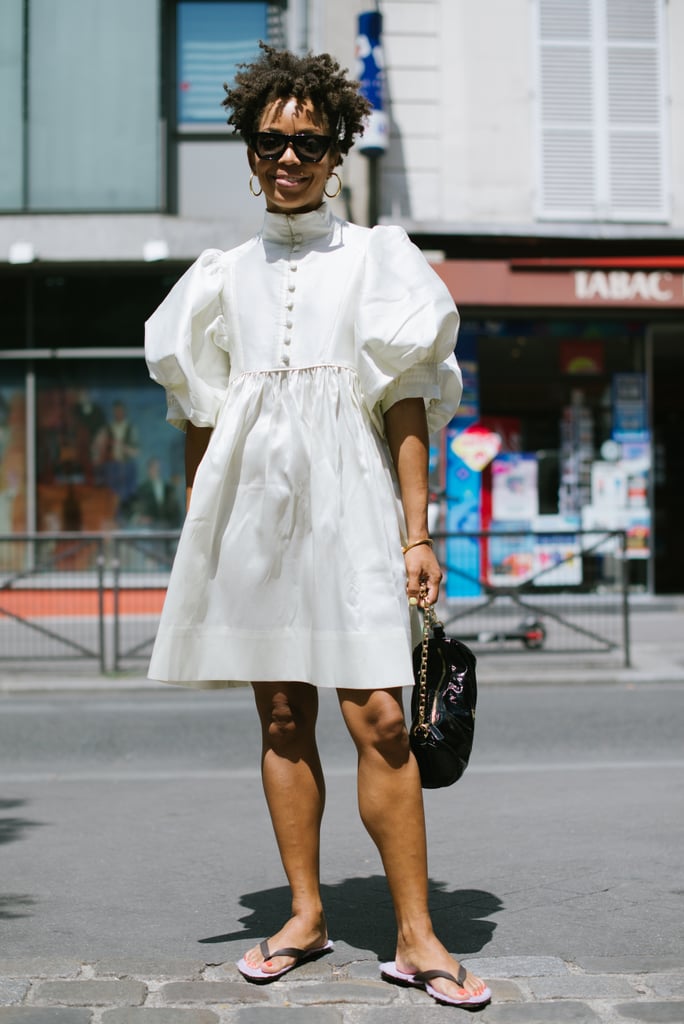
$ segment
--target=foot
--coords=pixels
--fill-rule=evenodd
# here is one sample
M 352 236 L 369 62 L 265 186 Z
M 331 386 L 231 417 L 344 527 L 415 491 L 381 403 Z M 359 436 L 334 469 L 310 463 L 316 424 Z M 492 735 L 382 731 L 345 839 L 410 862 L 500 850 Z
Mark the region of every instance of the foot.
M 437 971 L 450 974 L 459 981 L 451 981 L 442 977 L 430 977 L 429 982 L 429 993 L 436 999 L 444 997 L 451 1002 L 465 1002 L 472 999 L 474 1004 L 477 1000 L 488 1001 L 489 991 L 484 981 L 466 969 L 463 977 L 462 966 L 434 936 L 428 941 L 411 945 L 406 944 L 398 946 L 395 963 L 397 970 L 401 973 L 409 976 Z
M 286 948 L 296 948 L 304 951 L 320 949 L 324 947 L 328 939 L 326 921 L 322 918 L 314 922 L 292 917 L 281 930 L 267 939 L 268 950 L 272 952 Z M 252 968 L 258 968 L 266 974 L 277 974 L 295 965 L 297 961 L 295 957 L 287 956 L 265 958 L 259 943 L 244 955 L 245 962 Z

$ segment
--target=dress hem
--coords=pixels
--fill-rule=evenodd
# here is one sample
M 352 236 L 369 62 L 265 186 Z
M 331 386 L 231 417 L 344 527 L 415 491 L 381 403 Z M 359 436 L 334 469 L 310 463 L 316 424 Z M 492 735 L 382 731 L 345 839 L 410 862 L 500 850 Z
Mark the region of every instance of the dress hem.
M 364 634 L 329 631 L 290 630 L 277 634 L 243 630 L 194 631 L 190 640 L 188 628 L 166 630 L 162 628 L 158 634 L 148 673 L 150 679 L 198 688 L 212 689 L 229 687 L 241 682 L 304 682 L 320 688 L 369 690 L 401 687 L 413 684 L 412 653 L 408 632 L 403 629 L 385 630 Z

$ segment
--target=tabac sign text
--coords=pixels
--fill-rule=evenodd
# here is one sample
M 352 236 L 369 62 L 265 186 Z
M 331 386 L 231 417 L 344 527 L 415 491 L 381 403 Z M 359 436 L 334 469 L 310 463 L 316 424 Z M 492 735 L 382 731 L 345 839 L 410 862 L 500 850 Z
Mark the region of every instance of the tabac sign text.
M 671 272 L 661 271 L 639 271 L 631 272 L 624 270 L 580 270 L 574 272 L 575 296 L 578 301 L 602 299 L 612 301 L 628 301 L 643 300 L 659 303 L 671 303 L 674 297 L 674 276 Z

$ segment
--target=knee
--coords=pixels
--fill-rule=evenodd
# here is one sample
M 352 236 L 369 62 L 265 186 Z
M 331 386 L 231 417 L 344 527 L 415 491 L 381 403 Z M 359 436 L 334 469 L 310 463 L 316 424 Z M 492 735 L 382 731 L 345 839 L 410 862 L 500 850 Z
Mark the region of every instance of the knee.
M 285 755 L 290 751 L 309 741 L 313 735 L 315 727 L 315 720 L 308 712 L 306 708 L 284 695 L 276 695 L 272 700 L 268 709 L 262 717 L 262 721 L 264 728 L 264 738 L 268 747 L 277 753 Z
M 268 722 L 268 732 L 271 737 L 284 739 L 289 736 L 293 736 L 297 730 L 297 724 L 299 716 L 296 711 L 291 702 L 284 697 L 274 699 L 271 704 Z
M 403 713 L 400 708 L 390 706 L 382 710 L 371 719 L 367 735 L 370 745 L 374 749 L 390 764 L 397 766 L 404 762 L 408 756 L 409 749 L 408 734 Z

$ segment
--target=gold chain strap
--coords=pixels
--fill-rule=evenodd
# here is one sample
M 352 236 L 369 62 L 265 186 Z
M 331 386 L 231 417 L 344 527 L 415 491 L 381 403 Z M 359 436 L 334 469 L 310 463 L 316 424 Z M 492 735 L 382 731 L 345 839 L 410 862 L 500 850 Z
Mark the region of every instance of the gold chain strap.
M 420 589 L 420 596 L 423 601 L 423 609 L 424 613 L 421 658 L 419 681 L 419 693 L 417 722 L 414 728 L 414 733 L 423 736 L 428 736 L 429 728 L 427 721 L 427 670 L 430 634 L 434 626 L 440 624 L 435 614 L 433 606 L 425 602 L 427 594 L 427 584 L 422 583 Z

